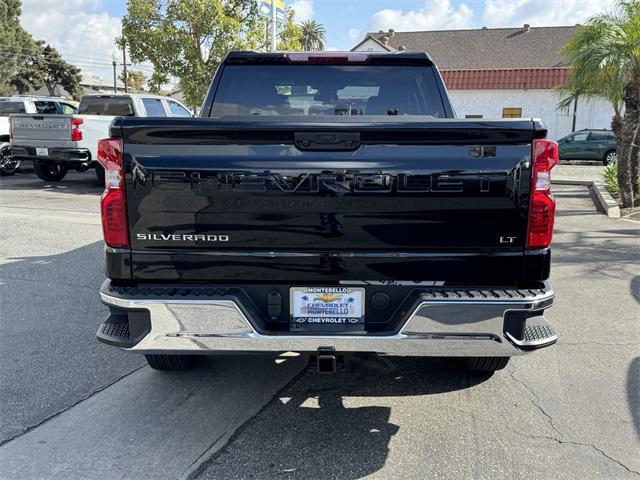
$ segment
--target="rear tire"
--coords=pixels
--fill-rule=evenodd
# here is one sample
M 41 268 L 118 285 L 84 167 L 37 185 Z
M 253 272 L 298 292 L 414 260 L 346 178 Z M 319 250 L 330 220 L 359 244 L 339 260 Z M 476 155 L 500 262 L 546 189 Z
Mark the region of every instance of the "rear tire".
M 611 151 L 607 151 L 604 155 L 603 160 L 604 165 L 608 165 L 617 162 L 617 154 L 616 150 L 609 150 Z
M 463 366 L 468 371 L 476 373 L 492 373 L 498 370 L 504 369 L 508 364 L 510 357 L 469 357 L 463 359 Z
M 59 163 L 47 162 L 34 162 L 34 170 L 37 176 L 41 179 L 45 181 L 59 181 L 63 179 L 66 175 L 68 171 L 67 167 Z
M 101 186 L 105 186 L 105 171 L 102 165 L 96 165 L 95 170 L 96 177 Z
M 196 368 L 202 362 L 202 357 L 198 355 L 179 355 L 157 354 L 147 354 L 145 357 L 149 366 L 155 370 L 166 371 L 182 371 Z
M 19 169 L 20 165 L 20 161 L 12 157 L 11 152 L 10 143 L 0 143 L 0 175 L 7 176 L 15 174 Z

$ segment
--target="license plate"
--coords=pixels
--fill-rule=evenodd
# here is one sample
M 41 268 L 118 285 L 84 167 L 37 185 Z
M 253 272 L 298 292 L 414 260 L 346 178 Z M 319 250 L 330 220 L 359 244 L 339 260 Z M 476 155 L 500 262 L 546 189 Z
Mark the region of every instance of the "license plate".
M 317 328 L 333 330 L 359 330 L 364 328 L 365 302 L 365 288 L 331 287 L 295 287 L 290 289 L 290 302 L 291 322 L 293 329 L 310 329 Z
M 48 156 L 48 148 L 46 147 L 36 147 L 35 151 L 37 156 Z

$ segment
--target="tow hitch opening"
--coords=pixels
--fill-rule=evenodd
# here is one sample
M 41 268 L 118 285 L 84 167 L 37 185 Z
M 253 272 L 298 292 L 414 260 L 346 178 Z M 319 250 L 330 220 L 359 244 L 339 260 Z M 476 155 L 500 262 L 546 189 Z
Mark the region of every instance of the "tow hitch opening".
M 315 357 L 315 369 L 320 374 L 332 374 L 337 371 L 339 360 L 342 365 L 343 361 L 341 356 L 336 355 L 334 347 L 320 347 Z M 312 356 L 312 363 L 314 358 Z

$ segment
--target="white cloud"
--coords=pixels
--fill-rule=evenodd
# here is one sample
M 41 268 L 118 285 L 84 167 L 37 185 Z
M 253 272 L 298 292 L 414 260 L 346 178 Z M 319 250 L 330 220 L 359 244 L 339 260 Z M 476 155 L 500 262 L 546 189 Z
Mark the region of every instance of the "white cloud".
M 541 26 L 573 25 L 577 23 L 583 23 L 594 15 L 614 7 L 615 0 L 486 0 L 483 18 L 483 25 L 490 27 L 518 27 L 528 22 L 532 27 Z
M 392 28 L 398 31 L 440 30 L 451 29 L 478 28 L 485 26 L 492 28 L 501 27 L 519 27 L 528 22 L 532 27 L 568 25 L 585 22 L 592 16 L 614 8 L 616 0 L 484 0 L 484 6 L 478 8 L 478 14 L 474 15 L 473 9 L 464 3 L 454 6 L 450 0 L 426 0 L 423 8 L 417 10 L 405 11 L 397 9 L 386 9 L 376 12 L 368 21 L 366 31 L 375 32 Z M 350 42 L 354 44 L 361 39 L 362 30 L 358 28 L 351 28 L 346 35 Z
M 401 10 L 385 9 L 377 12 L 369 19 L 367 31 L 387 30 L 391 27 L 397 31 L 411 31 L 453 29 L 470 28 L 473 24 L 473 10 L 463 2 L 456 7 L 451 4 L 450 0 L 426 0 L 424 8 L 405 12 Z
M 362 34 L 362 30 L 357 28 L 351 28 L 348 32 L 348 37 L 351 42 L 356 42 L 354 41 L 360 40 L 360 38 Z
M 295 0 L 290 6 L 294 9 L 295 15 L 295 19 L 296 23 L 299 23 L 313 19 L 314 11 L 314 5 L 313 0 Z
M 43 40 L 56 48 L 68 62 L 78 65 L 85 74 L 94 73 L 110 80 L 113 74 L 111 63 L 113 58 L 122 64 L 122 55 L 115 45 L 115 40 L 121 33 L 121 19 L 98 11 L 101 5 L 101 0 L 23 0 L 21 23 L 25 29 L 31 33 L 36 40 Z

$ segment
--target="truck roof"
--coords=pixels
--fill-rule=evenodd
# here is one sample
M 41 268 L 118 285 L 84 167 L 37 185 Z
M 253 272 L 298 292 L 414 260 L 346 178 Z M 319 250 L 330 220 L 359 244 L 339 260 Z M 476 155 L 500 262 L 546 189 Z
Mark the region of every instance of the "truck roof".
M 225 58 L 223 63 L 228 64 L 284 64 L 288 63 L 295 64 L 299 63 L 306 64 L 347 64 L 351 63 L 358 64 L 391 65 L 410 65 L 431 66 L 435 65 L 427 52 L 361 52 L 341 51 L 319 52 L 266 52 L 244 51 L 232 51 Z
M 89 97 L 112 98 L 118 97 L 125 98 L 152 98 L 177 100 L 171 97 L 159 95 L 148 93 L 103 93 L 98 92 L 94 93 L 88 93 L 82 96 L 84 98 Z
M 10 101 L 14 102 L 25 101 L 59 101 L 72 102 L 64 97 L 58 96 L 45 96 L 23 95 L 11 95 L 13 96 L 0 97 L 0 101 Z

